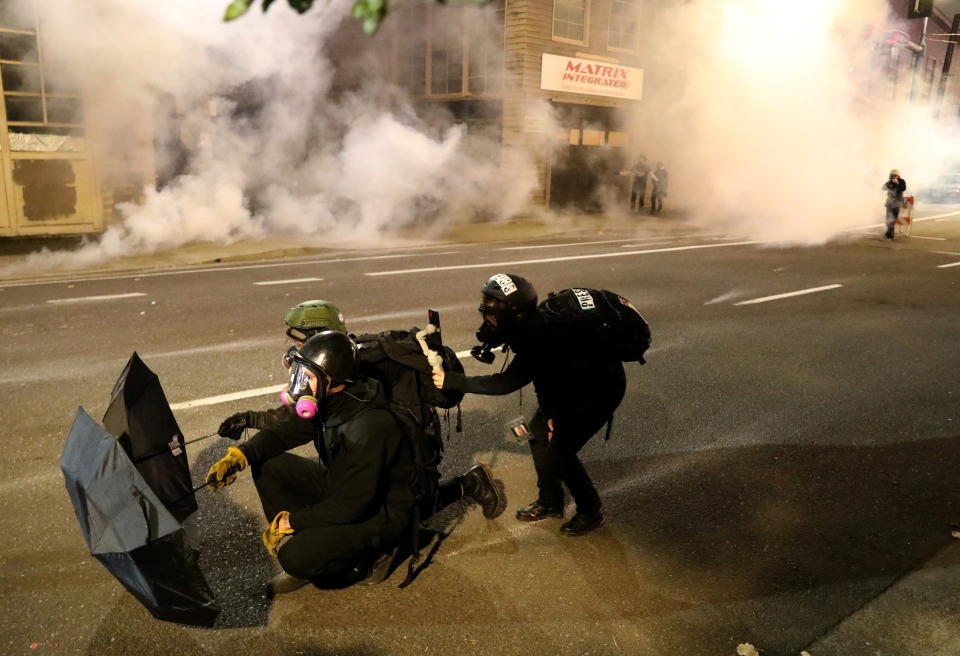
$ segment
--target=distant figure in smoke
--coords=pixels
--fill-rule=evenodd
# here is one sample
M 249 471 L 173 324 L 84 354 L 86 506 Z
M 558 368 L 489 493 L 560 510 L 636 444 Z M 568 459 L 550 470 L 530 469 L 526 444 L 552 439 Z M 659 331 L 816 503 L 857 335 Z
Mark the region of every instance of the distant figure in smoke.
M 639 212 L 644 206 L 644 199 L 649 171 L 645 156 L 641 155 L 634 170 L 632 185 L 631 189 L 630 206 L 631 211 Z
M 886 230 L 884 237 L 891 240 L 894 240 L 894 229 L 899 213 L 904 201 L 904 193 L 906 189 L 906 181 L 900 177 L 898 168 L 890 171 L 889 177 L 882 187 L 887 193 L 885 204 L 886 212 Z
M 662 198 L 667 196 L 668 173 L 662 162 L 657 162 L 655 169 L 651 172 L 650 176 L 652 184 L 651 199 L 651 214 L 659 213 L 662 209 Z

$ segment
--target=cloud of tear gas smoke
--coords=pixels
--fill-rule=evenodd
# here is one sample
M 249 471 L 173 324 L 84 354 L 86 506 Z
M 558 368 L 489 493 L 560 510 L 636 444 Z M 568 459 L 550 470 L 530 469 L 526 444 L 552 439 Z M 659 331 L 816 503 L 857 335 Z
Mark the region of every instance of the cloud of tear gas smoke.
M 671 3 L 655 13 L 646 45 L 647 94 L 632 126 L 640 139 L 634 150 L 647 156 L 650 164 L 663 159 L 670 173 L 668 204 L 684 206 L 701 223 L 752 237 L 795 243 L 821 243 L 854 226 L 883 222 L 883 197 L 880 188 L 891 168 L 899 168 L 912 189 L 935 172 L 951 152 L 960 152 L 956 135 L 950 141 L 935 123 L 930 106 L 890 103 L 884 60 L 891 50 L 875 49 L 875 40 L 864 36 L 868 28 L 891 23 L 884 0 L 809 0 L 803 3 L 774 0 L 698 0 L 687 4 Z
M 528 157 L 501 158 L 492 141 L 470 136 L 448 116 L 425 123 L 400 91 L 373 78 L 376 68 L 348 93 L 332 86 L 339 62 L 363 55 L 342 49 L 328 57 L 323 48 L 349 13 L 351 0 L 320 3 L 300 17 L 280 2 L 225 25 L 221 20 L 226 1 L 171 0 L 148 4 L 117 0 L 32 0 L 40 15 L 53 68 L 79 81 L 87 93 L 87 115 L 104 163 L 123 158 L 146 121 L 150 140 L 154 117 L 174 135 L 156 153 L 157 172 L 178 170 L 159 191 L 148 187 L 143 204 L 120 206 L 124 220 L 76 252 L 34 254 L 27 267 L 79 267 L 119 256 L 149 253 L 197 241 L 225 242 L 272 234 L 313 235 L 371 243 L 411 223 L 426 232 L 447 221 L 467 219 L 478 207 L 492 218 L 506 218 L 522 210 L 536 179 Z M 352 45 L 363 45 L 367 37 L 357 36 Z

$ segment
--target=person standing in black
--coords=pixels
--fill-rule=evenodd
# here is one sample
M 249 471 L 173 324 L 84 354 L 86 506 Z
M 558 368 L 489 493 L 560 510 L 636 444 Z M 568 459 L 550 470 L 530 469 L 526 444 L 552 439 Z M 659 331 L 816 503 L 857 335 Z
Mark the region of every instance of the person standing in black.
M 651 214 L 658 214 L 662 209 L 663 202 L 662 199 L 667 195 L 668 177 L 668 172 L 662 162 L 657 162 L 655 167 L 650 176 L 652 182 L 651 201 Z
M 886 226 L 885 238 L 892 240 L 894 239 L 894 230 L 899 214 L 900 209 L 903 205 L 906 182 L 900 177 L 898 168 L 890 171 L 889 177 L 882 187 L 886 194 L 885 206 L 886 212 L 885 222 Z
M 580 536 L 602 526 L 605 520 L 599 495 L 577 454 L 590 438 L 609 422 L 624 396 L 626 382 L 622 362 L 588 356 L 575 344 L 566 344 L 558 350 L 557 339 L 537 310 L 537 294 L 532 284 L 519 275 L 502 273 L 492 276 L 482 288 L 482 303 L 479 309 L 484 321 L 476 334 L 485 351 L 505 344 L 516 355 L 504 372 L 488 376 L 467 377 L 455 372 L 433 372 L 436 387 L 486 395 L 501 395 L 514 392 L 532 381 L 539 405 L 529 423 L 530 447 L 537 475 L 538 499 L 516 511 L 517 520 L 529 522 L 564 517 L 564 484 L 576 501 L 576 514 L 560 528 L 565 535 Z
M 646 190 L 648 174 L 650 170 L 645 157 L 641 155 L 633 172 L 633 178 L 631 190 L 630 205 L 631 211 L 639 213 L 644 206 L 644 198 Z

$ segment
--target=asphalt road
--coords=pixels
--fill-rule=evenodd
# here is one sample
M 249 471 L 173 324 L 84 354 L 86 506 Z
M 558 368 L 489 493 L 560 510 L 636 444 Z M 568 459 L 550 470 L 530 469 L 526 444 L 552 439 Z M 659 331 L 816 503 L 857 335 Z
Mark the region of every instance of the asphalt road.
M 586 240 L 537 240 L 342 254 L 288 260 L 59 281 L 0 283 L 0 445 L 0 536 L 0 653 L 163 654 L 661 654 L 732 655 L 738 643 L 751 642 L 770 654 L 795 654 L 947 545 L 960 514 L 955 482 L 960 459 L 959 369 L 960 221 L 955 218 L 916 224 L 913 238 L 888 242 L 862 233 L 821 247 L 781 248 L 724 235 L 697 234 L 666 226 Z M 213 631 L 156 622 L 86 551 L 57 464 L 78 404 L 101 418 L 117 375 L 134 349 L 158 375 L 187 439 L 213 432 L 222 418 L 238 410 L 272 406 L 272 393 L 211 404 L 210 397 L 282 384 L 280 320 L 286 308 L 306 298 L 324 297 L 340 305 L 353 332 L 423 325 L 427 306 L 441 310 L 445 342 L 462 351 L 473 345 L 480 285 L 500 270 L 525 275 L 544 293 L 573 286 L 611 289 L 631 299 L 650 321 L 655 339 L 646 366 L 627 365 L 629 385 L 609 443 L 598 436 L 581 452 L 605 502 L 608 526 L 584 538 L 561 538 L 558 521 L 520 525 L 512 510 L 536 497 L 530 454 L 507 439 L 505 422 L 532 409 L 532 390 L 506 397 L 468 397 L 463 406 L 463 433 L 451 435 L 443 470 L 452 475 L 480 460 L 490 462 L 509 493 L 509 512 L 489 522 L 474 508 L 458 508 L 446 518 L 453 531 L 412 586 L 398 590 L 402 569 L 381 585 L 329 591 L 308 588 L 269 602 L 262 589 L 277 567 L 258 543 L 263 520 L 249 475 L 223 491 L 198 495 L 204 569 L 225 610 Z M 215 437 L 187 448 L 196 481 L 231 442 Z M 466 358 L 468 374 L 495 370 Z

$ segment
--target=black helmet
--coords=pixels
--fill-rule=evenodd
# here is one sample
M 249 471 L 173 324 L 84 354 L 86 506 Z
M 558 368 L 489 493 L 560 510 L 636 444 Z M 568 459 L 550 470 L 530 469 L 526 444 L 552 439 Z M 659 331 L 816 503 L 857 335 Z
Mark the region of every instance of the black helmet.
M 356 375 L 358 360 L 358 350 L 356 345 L 350 337 L 341 332 L 327 330 L 319 333 L 307 339 L 299 350 L 292 355 L 291 359 L 309 368 L 333 381 L 351 383 Z
M 481 352 L 505 344 L 509 345 L 518 335 L 522 325 L 527 316 L 535 312 L 537 305 L 537 294 L 532 284 L 523 277 L 513 274 L 500 273 L 491 277 L 482 288 L 484 302 L 478 309 L 485 318 L 476 334 L 478 339 L 484 346 Z M 488 363 L 489 354 L 485 357 L 480 354 L 474 356 Z M 486 320 L 492 318 L 493 322 Z
M 486 283 L 481 290 L 484 296 L 490 297 L 499 301 L 518 315 L 531 311 L 536 308 L 538 299 L 536 290 L 528 280 L 516 274 L 499 273 L 492 276 Z

